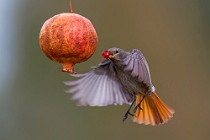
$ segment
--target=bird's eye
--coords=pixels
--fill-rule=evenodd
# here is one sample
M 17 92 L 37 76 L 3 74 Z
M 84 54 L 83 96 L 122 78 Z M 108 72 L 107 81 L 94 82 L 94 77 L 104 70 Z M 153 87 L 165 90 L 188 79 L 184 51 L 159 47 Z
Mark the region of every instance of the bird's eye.
M 119 50 L 118 52 L 117 49 L 115 53 L 119 53 Z

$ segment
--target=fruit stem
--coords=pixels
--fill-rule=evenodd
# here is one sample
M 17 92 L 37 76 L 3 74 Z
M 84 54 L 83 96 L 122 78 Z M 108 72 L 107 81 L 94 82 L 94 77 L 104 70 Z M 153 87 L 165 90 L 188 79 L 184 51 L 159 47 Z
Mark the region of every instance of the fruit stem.
M 63 65 L 62 72 L 75 73 L 74 70 L 74 64 L 72 63 L 64 63 Z
M 72 5 L 72 1 L 70 0 L 70 6 L 69 4 L 70 12 L 71 13 L 73 13 Z

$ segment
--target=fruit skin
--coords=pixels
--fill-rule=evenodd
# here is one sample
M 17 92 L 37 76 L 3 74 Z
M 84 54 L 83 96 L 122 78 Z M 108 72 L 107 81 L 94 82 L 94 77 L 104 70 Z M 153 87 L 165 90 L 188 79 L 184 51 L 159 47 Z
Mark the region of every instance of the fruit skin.
M 95 51 L 97 46 L 98 40 L 97 34 L 91 22 L 86 18 L 78 14 L 74 13 L 62 13 L 57 15 L 56 15 L 46 21 L 41 29 L 39 38 L 40 44 L 40 46 L 42 50 L 46 55 L 48 57 L 52 60 L 56 62 L 60 63 L 64 66 L 63 67 L 62 71 L 73 73 L 75 73 L 74 72 L 73 68 L 76 63 L 79 63 L 85 61 L 90 58 Z

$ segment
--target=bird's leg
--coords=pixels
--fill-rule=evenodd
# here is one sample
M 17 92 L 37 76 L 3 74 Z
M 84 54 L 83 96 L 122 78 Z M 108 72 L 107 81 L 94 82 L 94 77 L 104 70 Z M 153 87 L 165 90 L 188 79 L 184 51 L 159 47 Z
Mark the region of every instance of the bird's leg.
M 134 109 L 134 115 L 139 107 L 140 110 L 142 110 L 141 106 L 140 106 L 142 101 L 143 101 L 146 95 L 144 95 L 140 102 L 138 102 L 140 103 L 136 105 Z
M 127 119 L 128 115 L 134 116 L 134 115 L 130 113 L 130 111 L 132 107 L 136 100 L 136 97 L 135 97 L 132 103 L 125 114 L 123 120 L 123 122 Z

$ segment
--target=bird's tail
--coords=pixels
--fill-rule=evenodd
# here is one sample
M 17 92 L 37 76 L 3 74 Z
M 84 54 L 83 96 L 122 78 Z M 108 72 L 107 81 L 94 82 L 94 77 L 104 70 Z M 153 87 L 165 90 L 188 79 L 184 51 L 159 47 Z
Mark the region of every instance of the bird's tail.
M 146 125 L 157 125 L 162 124 L 168 122 L 169 119 L 173 117 L 174 111 L 174 110 L 170 108 L 159 98 L 155 92 L 150 96 L 146 96 L 143 100 L 140 105 L 141 108 L 137 108 L 136 112 L 134 116 L 133 121 L 140 124 L 144 123 Z M 138 95 L 136 100 L 136 104 L 138 105 L 144 96 L 142 95 Z

